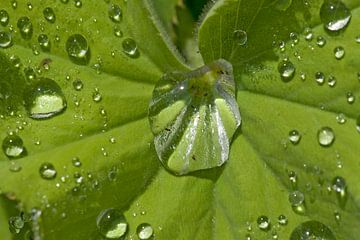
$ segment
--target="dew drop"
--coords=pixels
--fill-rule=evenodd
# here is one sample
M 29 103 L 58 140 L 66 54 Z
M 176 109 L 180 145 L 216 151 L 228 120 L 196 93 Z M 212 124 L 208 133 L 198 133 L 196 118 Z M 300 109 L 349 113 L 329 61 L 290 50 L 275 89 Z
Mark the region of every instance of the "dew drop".
M 291 143 L 295 145 L 299 143 L 301 139 L 301 135 L 297 130 L 293 130 L 289 132 L 289 139 Z
M 102 100 L 102 96 L 98 88 L 95 88 L 93 93 L 92 96 L 93 101 L 98 103 L 99 102 Z
M 310 41 L 312 40 L 314 36 L 313 32 L 311 28 L 306 28 L 304 32 L 305 38 L 306 41 Z
M 151 225 L 147 223 L 143 223 L 139 225 L 136 230 L 138 236 L 140 240 L 145 240 L 150 239 L 153 235 L 154 231 Z
M 302 223 L 295 228 L 292 232 L 290 238 L 290 240 L 310 240 L 314 239 L 329 240 L 336 240 L 336 239 L 331 230 L 325 225 L 317 221 L 309 221 Z
M 293 189 L 296 189 L 297 188 L 297 184 L 298 178 L 296 172 L 292 171 L 291 170 L 288 174 L 289 179 Z
M 123 33 L 119 26 L 115 25 L 113 31 L 114 29 L 114 34 L 115 36 L 120 38 L 123 37 Z
M 284 215 L 279 215 L 278 219 L 278 223 L 283 226 L 287 225 L 288 221 L 287 217 Z
M 318 132 L 318 141 L 321 146 L 327 147 L 331 145 L 334 141 L 335 139 L 335 135 L 333 131 L 330 127 L 322 127 Z
M 348 92 L 346 95 L 347 101 L 349 104 L 353 104 L 355 101 L 355 96 L 352 92 Z
M 26 151 L 24 146 L 23 141 L 19 136 L 13 133 L 12 133 L 5 137 L 2 143 L 2 147 L 4 154 L 10 158 L 17 158 L 22 156 L 26 154 Z
M 355 39 L 356 43 L 360 43 L 360 35 L 359 35 L 355 37 Z
M 82 6 L 82 1 L 80 0 L 75 0 L 74 3 L 75 7 L 77 8 L 81 8 Z
M 51 23 L 55 23 L 56 19 L 55 13 L 54 12 L 52 8 L 48 7 L 44 9 L 43 12 L 44 17 L 47 21 Z
M 341 60 L 345 55 L 345 49 L 343 47 L 339 46 L 335 48 L 334 51 L 335 58 L 338 60 Z
M 70 36 L 67 40 L 66 45 L 66 50 L 70 58 L 74 63 L 82 65 L 85 65 L 89 62 L 90 58 L 90 49 L 87 42 L 86 38 L 83 35 L 79 34 L 75 34 Z
M 5 27 L 6 26 L 8 25 L 10 17 L 9 19 L 9 15 L 7 11 L 2 9 L 1 11 L 0 9 L 0 24 Z
M 269 218 L 266 216 L 259 216 L 257 220 L 257 222 L 259 229 L 264 230 L 262 231 L 267 231 L 269 230 L 271 226 Z
M 138 58 L 140 54 L 138 48 L 137 43 L 131 38 L 125 38 L 122 43 L 123 51 L 126 55 L 132 58 Z
M 290 35 L 289 34 L 291 41 L 292 39 L 293 44 L 297 44 L 299 42 L 299 38 L 297 33 L 295 32 L 291 32 Z
M 0 48 L 7 48 L 11 46 L 12 44 L 12 37 L 10 33 L 5 31 L 1 31 L 0 29 Z
M 122 11 L 120 7 L 119 6 L 115 4 L 111 4 L 109 8 L 108 15 L 109 13 L 109 17 L 113 22 L 117 23 L 121 22 L 122 18 Z
M 325 76 L 323 72 L 316 72 L 315 74 L 315 78 L 316 82 L 320 85 L 323 85 L 325 81 Z
M 126 234 L 128 228 L 128 224 L 125 217 L 124 216 L 120 211 L 116 209 L 111 208 L 109 209 L 103 210 L 97 217 L 96 222 L 97 228 L 100 234 L 107 239 L 122 239 Z
M 339 124 L 343 124 L 346 123 L 346 118 L 345 114 L 341 113 L 339 113 L 338 115 L 337 113 L 336 120 Z
M 48 36 L 45 34 L 40 34 L 38 37 L 38 42 L 42 50 L 46 52 L 50 51 L 51 45 L 51 43 Z
M 337 81 L 335 77 L 331 75 L 330 75 L 328 79 L 328 86 L 330 87 L 334 87 L 335 86 Z
M 30 87 L 29 91 L 26 92 L 24 97 L 25 101 L 25 106 L 30 117 L 34 119 L 45 119 L 50 118 L 64 111 L 67 105 L 65 97 L 59 85 L 54 81 L 50 79 L 46 78 L 42 78 Z
M 43 179 L 50 180 L 54 179 L 56 177 L 57 173 L 53 164 L 46 162 L 40 166 L 39 171 L 40 175 Z
M 317 46 L 322 47 L 324 47 L 325 46 L 327 41 L 326 40 L 324 37 L 320 36 L 318 36 L 316 40 L 316 42 Z
M 289 201 L 292 206 L 299 206 L 303 204 L 305 200 L 304 194 L 302 192 L 298 191 L 294 191 L 289 194 Z
M 341 214 L 337 211 L 335 211 L 334 214 L 335 221 L 339 223 L 341 220 Z
M 76 91 L 80 91 L 82 90 L 84 85 L 83 86 L 83 82 L 79 79 L 77 79 L 73 81 L 73 86 Z
M 245 45 L 247 41 L 248 37 L 247 39 L 247 33 L 245 31 L 241 30 L 235 30 L 233 34 L 233 36 L 236 44 L 237 43 L 239 45 Z
M 27 39 L 31 39 L 31 38 L 33 34 L 33 26 L 29 18 L 25 16 L 20 18 L 19 19 L 17 23 L 17 27 L 19 28 L 20 33 L 23 38 L 27 40 Z
M 332 188 L 336 194 L 338 201 L 339 204 L 341 208 L 344 208 L 347 200 L 347 186 L 346 182 L 344 178 L 339 176 L 336 176 L 332 181 Z
M 348 24 L 350 21 L 351 16 L 351 12 L 344 3 L 340 0 L 325 0 L 321 7 L 320 12 L 320 16 L 321 20 L 324 25 L 325 28 L 330 31 L 338 31 L 345 28 Z
M 281 77 L 284 82 L 288 82 L 292 80 L 295 74 L 295 67 L 292 62 L 287 59 L 286 59 L 282 61 L 281 61 L 278 66 L 278 72 L 279 72 Z
M 357 118 L 356 123 L 356 128 L 359 133 L 360 133 L 360 114 Z

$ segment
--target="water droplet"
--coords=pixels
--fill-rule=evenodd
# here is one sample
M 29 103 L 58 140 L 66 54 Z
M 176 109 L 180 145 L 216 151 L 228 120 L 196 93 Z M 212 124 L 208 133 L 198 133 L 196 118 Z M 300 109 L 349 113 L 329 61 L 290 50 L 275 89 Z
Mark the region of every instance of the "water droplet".
M 125 38 L 122 43 L 123 51 L 126 55 L 132 58 L 138 58 L 140 55 L 140 53 L 138 49 L 137 43 L 131 38 Z
M 31 39 L 33 32 L 33 26 L 29 18 L 27 17 L 22 17 L 18 19 L 17 26 L 19 28 L 21 36 L 25 39 Z
M 109 7 L 109 12 L 108 10 L 109 17 L 112 21 L 116 23 L 121 22 L 122 18 L 122 11 L 120 7 L 119 6 L 115 4 L 111 4 Z
M 66 50 L 70 58 L 74 63 L 82 65 L 86 65 L 89 62 L 90 58 L 90 49 L 87 42 L 86 38 L 83 35 L 79 34 L 74 34 L 69 37 L 66 43 Z
M 335 211 L 334 214 L 335 221 L 339 223 L 341 220 L 341 214 L 337 211 Z
M 346 118 L 345 114 L 341 113 L 339 113 L 338 115 L 337 113 L 336 119 L 339 124 L 343 124 L 346 123 Z
M 335 77 L 331 75 L 330 75 L 328 79 L 328 86 L 330 87 L 334 87 L 335 86 L 337 81 Z
M 1 31 L 0 29 L 0 48 L 7 48 L 11 46 L 12 44 L 12 37 L 10 33 L 9 32 Z
M 79 79 L 75 79 L 77 80 L 73 81 L 73 86 L 76 91 L 80 91 L 82 90 L 84 85 L 83 86 L 83 82 Z
M 45 34 L 40 34 L 38 37 L 38 42 L 42 50 L 46 52 L 49 51 L 50 51 L 51 45 L 51 43 L 48 36 Z
M 329 240 L 336 240 L 336 239 L 331 230 L 325 225 L 317 221 L 309 221 L 302 223 L 295 228 L 292 232 L 290 238 L 290 240 L 310 240 L 314 239 Z
M 153 97 L 149 107 L 149 119 L 152 131 L 155 136 L 154 142 L 157 153 L 164 166 L 174 173 L 182 175 L 192 171 L 217 167 L 222 165 L 227 161 L 230 147 L 230 142 L 233 135 L 241 122 L 239 108 L 236 101 L 235 90 L 236 87 L 233 78 L 233 72 L 231 64 L 222 59 L 190 72 L 174 72 L 166 74 L 158 81 L 153 92 Z
M 325 81 L 325 76 L 323 72 L 316 72 L 315 74 L 315 78 L 316 82 L 320 85 L 323 85 Z
M 356 128 L 359 133 L 360 133 L 360 114 L 357 118 L 356 123 Z
M 12 133 L 5 137 L 2 144 L 2 147 L 4 154 L 10 158 L 17 158 L 23 156 L 26 152 L 25 148 L 23 144 L 23 140 L 17 135 L 13 133 Z
M 342 208 L 343 206 L 344 208 L 347 198 L 347 186 L 346 182 L 344 178 L 339 176 L 336 176 L 332 181 L 332 188 L 335 192 L 338 198 L 339 202 Z
M 114 34 L 115 36 L 120 38 L 123 37 L 123 33 L 119 26 L 114 26 Z
M 17 1 L 15 0 L 11 0 L 11 5 L 13 9 L 16 9 L 18 5 Z
M 95 88 L 93 94 L 92 93 L 92 98 L 94 102 L 100 102 L 102 100 L 102 96 L 98 88 Z
M 284 82 L 288 82 L 293 79 L 293 78 L 295 74 L 295 67 L 292 62 L 287 59 L 281 61 L 278 66 L 278 72 L 279 72 L 281 77 Z
M 96 222 L 99 233 L 104 237 L 108 239 L 122 239 L 126 234 L 128 228 L 128 224 L 123 214 L 118 210 L 110 208 L 110 209 L 103 210 L 97 217 Z
M 355 39 L 356 43 L 360 43 L 360 35 L 359 35 L 355 37 Z
M 234 39 L 236 44 L 241 45 L 242 45 L 246 44 L 247 40 L 247 33 L 245 31 L 241 30 L 235 30 L 233 34 Z
M 279 215 L 278 220 L 278 222 L 279 224 L 284 226 L 287 225 L 288 221 L 287 217 L 284 215 Z
M 52 8 L 48 7 L 43 10 L 43 14 L 46 20 L 51 23 L 55 23 L 56 19 L 56 17 L 54 12 Z
M 346 95 L 347 101 L 349 104 L 353 104 L 355 101 L 355 96 L 352 92 L 348 92 Z
M 299 38 L 297 33 L 295 32 L 291 32 L 290 35 L 290 39 L 292 40 L 293 44 L 297 44 L 299 42 Z
M 305 38 L 306 41 L 310 41 L 312 40 L 314 35 L 311 28 L 306 28 L 304 32 Z
M 325 0 L 321 7 L 320 12 L 320 16 L 321 20 L 324 25 L 325 28 L 330 31 L 338 31 L 345 28 L 349 22 L 351 17 L 351 12 L 344 3 L 340 0 Z
M 320 36 L 318 36 L 316 40 L 317 46 L 322 47 L 324 47 L 325 46 L 327 41 L 326 40 L 324 37 Z
M 8 221 L 9 223 L 9 228 L 12 233 L 16 233 L 16 234 L 20 233 L 21 229 L 23 229 L 25 225 L 25 224 L 21 217 L 19 216 L 13 216 L 11 217 L 10 217 Z
M 259 218 L 258 216 L 257 222 L 259 229 L 263 230 L 264 231 L 268 231 L 271 227 L 270 221 L 268 217 L 266 216 L 260 216 Z
M 65 97 L 59 85 L 54 81 L 50 79 L 45 78 L 41 78 L 40 80 L 35 83 L 30 87 L 29 91 L 26 92 L 24 97 L 25 101 L 25 106 L 27 110 L 30 117 L 36 119 L 44 119 L 52 117 L 64 111 L 67 105 Z
M 331 145 L 334 141 L 335 139 L 335 135 L 333 131 L 330 127 L 322 127 L 318 132 L 318 141 L 321 146 L 327 147 Z
M 301 139 L 301 135 L 297 130 L 293 130 L 289 132 L 289 139 L 291 143 L 295 145 L 299 143 Z
M 150 239 L 153 235 L 154 231 L 151 225 L 147 223 L 143 223 L 139 225 L 136 230 L 138 236 L 140 240 L 145 240 Z
M 82 164 L 79 158 L 78 157 L 74 157 L 73 159 L 72 157 L 72 163 L 74 167 L 81 167 Z
M 299 206 L 303 204 L 305 200 L 304 194 L 302 192 L 298 191 L 294 191 L 289 194 L 289 201 L 292 206 Z
M 77 8 L 81 8 L 82 6 L 82 1 L 80 0 L 75 0 L 74 3 L 75 7 Z
M 292 171 L 291 170 L 288 174 L 289 179 L 293 189 L 296 189 L 297 187 L 297 180 L 298 178 L 296 172 Z
M 9 15 L 7 11 L 2 9 L 1 11 L 0 9 L 0 24 L 5 27 L 9 22 Z
M 53 164 L 46 162 L 40 165 L 39 171 L 40 175 L 43 179 L 50 180 L 54 179 L 56 177 L 57 173 Z
M 343 47 L 339 46 L 334 49 L 334 54 L 336 59 L 341 60 L 345 55 L 345 49 Z

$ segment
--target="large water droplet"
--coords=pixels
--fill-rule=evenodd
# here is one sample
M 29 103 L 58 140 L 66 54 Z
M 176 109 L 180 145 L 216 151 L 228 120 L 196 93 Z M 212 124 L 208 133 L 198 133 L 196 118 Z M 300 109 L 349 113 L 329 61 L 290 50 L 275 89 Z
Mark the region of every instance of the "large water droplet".
M 66 50 L 70 58 L 74 63 L 82 65 L 86 65 L 89 62 L 90 58 L 90 49 L 87 42 L 86 38 L 83 35 L 79 34 L 74 34 L 69 37 L 66 43 Z
M 246 44 L 247 40 L 247 33 L 245 31 L 241 30 L 235 30 L 233 34 L 234 39 L 236 44 L 241 45 L 242 45 Z
M 0 29 L 0 48 L 7 48 L 11 46 L 12 44 L 12 37 L 10 33 L 5 31 L 1 31 Z
M 110 209 L 103 210 L 97 217 L 96 222 L 99 233 L 104 237 L 108 239 L 122 239 L 126 234 L 128 228 L 128 224 L 124 216 L 119 210 L 110 208 Z
M 139 225 L 136 230 L 138 236 L 140 240 L 146 240 L 150 239 L 153 235 L 154 231 L 151 225 L 147 223 L 143 223 Z
M 335 139 L 335 135 L 333 131 L 330 127 L 322 127 L 318 132 L 318 141 L 320 145 L 325 147 L 329 146 L 333 143 Z
M 0 9 L 0 24 L 5 27 L 9 22 L 9 15 L 7 11 L 2 9 L 1 11 Z
M 308 221 L 303 223 L 302 223 L 295 228 L 292 232 L 290 238 L 290 240 L 336 240 L 336 239 L 331 230 L 325 225 L 317 221 Z
M 175 72 L 164 75 L 160 80 L 155 87 L 149 109 L 149 118 L 152 131 L 155 136 L 154 142 L 157 153 L 161 161 L 168 169 L 177 174 L 185 174 L 192 171 L 220 166 L 228 160 L 231 139 L 236 130 L 240 125 L 241 120 L 239 110 L 235 96 L 235 83 L 233 77 L 232 65 L 224 60 L 220 60 L 188 73 Z
M 122 43 L 123 51 L 125 54 L 132 58 L 138 58 L 140 55 L 140 53 L 138 49 L 137 43 L 131 38 L 125 38 Z
M 331 31 L 338 31 L 346 27 L 350 20 L 351 16 L 351 12 L 344 3 L 340 0 L 325 0 L 321 7 L 320 12 L 320 16 L 321 20 L 324 25 L 325 28 Z
M 33 26 L 29 18 L 25 16 L 18 19 L 17 26 L 19 29 L 21 36 L 25 39 L 31 39 L 33 32 Z
M 39 169 L 40 176 L 44 179 L 49 180 L 51 180 L 55 178 L 57 174 L 55 167 L 50 163 L 46 162 L 42 164 L 41 165 Z
M 109 13 L 108 11 L 109 17 L 112 21 L 117 23 L 121 21 L 122 19 L 122 12 L 121 8 L 117 5 L 115 4 L 111 4 L 109 8 Z
M 56 19 L 56 17 L 54 12 L 52 8 L 48 7 L 43 10 L 44 17 L 47 21 L 51 23 L 55 23 Z
M 30 117 L 36 119 L 43 119 L 52 117 L 64 111 L 67 105 L 65 97 L 59 85 L 55 81 L 46 78 L 42 78 L 31 86 L 28 92 L 26 92 L 24 97 L 25 101 L 25 106 L 27 110 Z
M 278 66 L 278 70 L 282 79 L 284 82 L 288 82 L 293 79 L 295 72 L 295 67 L 292 62 L 287 59 L 281 61 Z
M 26 152 L 25 148 L 23 144 L 23 140 L 17 135 L 13 133 L 4 138 L 2 145 L 2 147 L 4 154 L 10 158 L 17 158 L 23 156 Z

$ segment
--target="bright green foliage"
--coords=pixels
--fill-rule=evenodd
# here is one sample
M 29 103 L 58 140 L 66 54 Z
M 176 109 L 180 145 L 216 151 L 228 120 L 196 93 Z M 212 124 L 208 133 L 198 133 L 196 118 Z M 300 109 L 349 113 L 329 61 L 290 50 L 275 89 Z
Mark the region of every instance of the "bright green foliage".
M 80 8 L 75 6 L 74 1 L 17 0 L 17 8 L 13 9 L 10 1 L 1 1 L 0 7 L 9 13 L 10 21 L 7 26 L 0 26 L 0 30 L 8 31 L 12 25 L 12 46 L 0 50 L 0 89 L 10 96 L 6 101 L 0 100 L 0 139 L 4 139 L 9 131 L 18 130 L 18 134 L 23 140 L 28 154 L 20 159 L 8 160 L 4 154 L 0 153 L 0 190 L 20 202 L 19 208 L 28 211 L 34 208 L 41 209 L 40 231 L 34 233 L 47 240 L 60 239 L 101 239 L 96 227 L 96 218 L 101 211 L 113 207 L 124 213 L 129 225 L 126 239 L 136 239 L 136 227 L 144 222 L 152 225 L 156 239 L 244 239 L 248 233 L 255 239 L 270 239 L 276 230 L 279 239 L 289 239 L 292 231 L 301 223 L 314 219 L 326 225 L 338 239 L 354 240 L 358 238 L 360 221 L 359 134 L 356 128 L 356 120 L 360 112 L 358 71 L 359 67 L 360 44 L 355 41 L 360 23 L 360 9 L 358 0 L 343 0 L 353 15 L 347 28 L 336 34 L 325 32 L 318 13 L 323 0 L 304 1 L 242 0 L 220 0 L 211 8 L 198 29 L 198 44 L 205 63 L 223 58 L 232 63 L 238 88 L 237 99 L 243 122 L 231 146 L 229 162 L 224 166 L 181 177 L 174 176 L 162 167 L 157 157 L 147 117 L 149 104 L 155 84 L 165 72 L 192 70 L 177 52 L 165 31 L 168 27 L 160 27 L 156 11 L 150 0 L 110 1 L 122 8 L 122 19 L 118 24 L 108 17 L 109 1 L 83 1 Z M 29 118 L 22 104 L 23 92 L 33 81 L 28 67 L 33 68 L 36 76 L 52 79 L 61 87 L 67 101 L 67 107 L 64 112 L 49 119 L 37 120 Z M 70 60 L 65 49 L 66 41 L 72 34 L 82 34 L 87 40 L 91 54 L 89 63 L 82 65 Z M 6 221 L 15 214 L 14 205 L 4 197 L 0 201 L 0 239 L 10 239 Z M 297 189 L 305 194 L 306 211 L 302 215 L 294 212 L 288 200 L 289 192 Z M 318 144 L 317 133 L 322 127 L 331 127 L 335 134 L 335 141 L 329 148 Z M 277 67 L 286 57 L 292 62 L 296 70 L 293 78 L 283 82 Z M 33 33 L 31 39 L 24 39 L 17 27 L 17 20 L 26 15 L 32 23 Z M 41 179 L 39 168 L 45 162 L 52 163 L 57 172 L 54 180 Z M 139 54 L 134 58 L 123 52 L 123 41 L 128 38 L 135 40 Z M 333 178 L 341 175 L 346 181 L 346 199 L 333 190 Z M 257 218 L 263 214 L 270 219 L 272 229 L 264 232 L 257 227 Z M 39 34 L 47 34 L 51 40 L 51 50 L 41 48 L 38 43 Z M 51 6 L 56 16 L 55 23 L 44 19 L 43 9 Z M 295 145 L 288 140 L 289 132 L 295 129 L 301 134 L 301 141 Z M 236 29 L 247 33 L 246 44 L 239 44 L 233 34 Z M 333 50 L 339 46 L 345 47 L 345 56 L 340 60 L 335 59 Z M 314 80 L 316 72 L 324 72 L 327 81 L 321 86 Z M 304 39 L 304 27 L 311 27 L 314 37 L 310 42 Z M 289 219 L 287 226 L 277 226 L 277 218 L 281 213 Z M 73 81 L 81 78 L 83 90 L 74 90 Z M 338 79 L 334 87 L 328 86 L 327 80 L 331 74 Z M 320 47 L 315 43 L 318 36 L 326 38 L 326 46 Z M 346 123 L 339 124 L 336 118 L 340 112 L 346 115 Z M 292 184 L 288 175 L 293 170 L 297 175 L 296 184 Z M 114 26 L 123 32 L 123 37 L 114 36 Z M 15 67 L 14 54 L 21 60 L 21 67 Z M 351 104 L 347 95 L 350 91 L 357 99 Z M 298 34 L 298 42 L 289 37 L 291 32 Z M 76 168 L 73 158 L 79 158 L 81 166 Z M 278 47 L 281 40 L 286 44 L 285 51 Z M 340 222 L 334 216 L 335 211 L 341 214 Z M 170 20 L 168 16 L 161 14 L 160 19 Z M 162 9 L 160 1 L 155 9 Z M 30 11 L 27 3 L 33 4 Z

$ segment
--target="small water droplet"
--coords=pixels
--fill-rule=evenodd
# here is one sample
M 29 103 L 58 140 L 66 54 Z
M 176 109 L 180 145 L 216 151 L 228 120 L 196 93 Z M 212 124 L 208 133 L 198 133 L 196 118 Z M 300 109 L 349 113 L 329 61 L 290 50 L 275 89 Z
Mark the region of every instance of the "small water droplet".
M 44 119 L 52 117 L 64 111 L 67 105 L 65 97 L 59 85 L 54 81 L 50 79 L 45 78 L 41 78 L 40 80 L 33 84 L 27 92 L 26 92 L 24 97 L 25 101 L 25 106 L 27 110 L 30 117 L 36 119 Z
M 334 141 L 335 139 L 335 135 L 333 131 L 330 127 L 322 127 L 318 132 L 318 141 L 321 146 L 327 147 L 331 145 Z
M 73 86 L 76 91 L 80 91 L 82 90 L 84 85 L 83 86 L 83 82 L 79 79 L 77 79 L 73 81 Z
M 291 143 L 295 145 L 299 143 L 301 139 L 301 135 L 297 130 L 293 130 L 289 132 L 289 139 Z
M 339 113 L 338 115 L 337 113 L 336 119 L 339 124 L 343 124 L 346 123 L 346 118 L 345 114 L 341 113 Z
M 98 88 L 95 88 L 93 94 L 92 93 L 92 98 L 94 102 L 100 102 L 102 100 L 102 96 Z
M 335 58 L 338 60 L 341 60 L 345 55 L 345 49 L 343 47 L 339 46 L 335 48 L 334 51 Z
M 299 38 L 297 33 L 295 32 L 291 32 L 290 34 L 290 38 L 292 41 L 294 45 L 295 43 L 295 45 L 299 42 Z
M 53 164 L 46 162 L 40 165 L 39 171 L 40 175 L 43 179 L 50 180 L 54 179 L 56 177 L 57 173 Z
M 330 87 L 334 87 L 335 86 L 337 81 L 335 77 L 331 75 L 330 75 L 328 79 L 328 86 Z
M 303 204 L 305 199 L 304 194 L 302 192 L 298 191 L 294 191 L 289 194 L 289 201 L 292 206 L 299 206 Z
M 7 48 L 11 46 L 12 44 L 12 37 L 10 33 L 5 31 L 1 31 L 0 29 L 0 48 Z
M 356 128 L 359 133 L 360 133 L 360 114 L 357 118 L 356 123 Z
M 29 18 L 25 16 L 23 17 L 21 17 L 18 19 L 17 26 L 19 28 L 21 36 L 25 39 L 31 39 L 33 32 L 33 26 Z
M 284 226 L 287 225 L 288 221 L 287 217 L 284 215 L 279 215 L 278 220 L 278 222 L 279 224 Z
M 295 67 L 292 62 L 287 59 L 286 59 L 282 61 L 281 61 L 278 66 L 278 72 L 279 72 L 281 77 L 284 82 L 288 82 L 293 79 L 296 70 Z
M 109 7 L 109 12 L 108 10 L 109 17 L 113 22 L 117 23 L 121 22 L 122 18 L 122 12 L 121 8 L 117 5 L 115 4 L 111 4 Z
M 66 43 L 66 50 L 70 58 L 74 63 L 82 65 L 86 65 L 89 62 L 90 58 L 90 49 L 87 42 L 86 38 L 83 35 L 79 34 L 74 34 L 69 37 Z
M 72 157 L 72 163 L 74 167 L 81 167 L 82 164 L 79 158 L 78 157 L 74 157 L 73 159 Z
M 6 26 L 8 25 L 10 17 L 9 16 L 8 12 L 6 10 L 2 9 L 1 11 L 0 9 L 0 24 L 5 27 Z
M 27 153 L 23 144 L 23 140 L 17 135 L 13 133 L 12 133 L 5 137 L 2 144 L 2 147 L 4 154 L 10 158 L 17 158 L 22 156 Z
M 123 37 L 123 33 L 119 26 L 115 25 L 117 26 L 114 26 L 114 34 L 115 36 L 120 38 Z
M 245 45 L 247 42 L 247 33 L 245 31 L 241 30 L 235 30 L 233 34 L 234 39 L 236 44 L 241 45 Z
M 338 211 L 334 211 L 334 215 L 335 221 L 339 223 L 341 220 L 341 215 Z
M 145 240 L 150 239 L 153 235 L 154 231 L 151 225 L 147 223 L 143 223 L 139 225 L 136 230 L 138 236 L 140 240 Z
M 293 189 L 296 189 L 297 187 L 297 180 L 298 178 L 296 172 L 292 171 L 291 170 L 288 174 L 289 179 Z
M 336 240 L 336 239 L 331 230 L 325 225 L 320 222 L 316 221 L 308 221 L 302 223 L 295 228 L 292 232 L 290 238 L 290 240 L 313 240 L 311 239 L 318 240 L 316 239 L 323 240 Z
M 132 58 L 138 58 L 140 55 L 140 53 L 138 49 L 137 43 L 131 38 L 125 38 L 122 43 L 123 51 L 126 55 Z
M 257 222 L 259 229 L 260 229 L 264 231 L 268 231 L 271 227 L 270 221 L 268 217 L 266 216 L 259 216 L 257 220 Z
M 103 210 L 97 217 L 96 221 L 97 227 L 98 230 L 101 235 L 107 239 L 119 239 L 125 236 L 128 228 L 128 224 L 125 217 L 124 216 L 119 210 L 110 208 L 110 209 Z
M 324 37 L 320 36 L 318 36 L 316 40 L 317 46 L 322 47 L 324 47 L 325 46 L 327 41 L 326 40 Z
M 347 100 L 347 101 L 349 104 L 353 104 L 355 101 L 355 95 L 351 92 L 347 92 L 346 96 Z
M 316 82 L 320 85 L 323 85 L 325 81 L 325 76 L 323 72 L 316 72 L 315 74 L 315 78 Z
M 359 35 L 355 37 L 355 39 L 356 43 L 360 43 L 360 35 Z
M 310 41 L 312 40 L 314 35 L 312 29 L 310 28 L 306 28 L 304 32 L 305 38 L 306 41 Z
M 51 43 L 49 37 L 45 34 L 40 34 L 38 37 L 38 42 L 42 50 L 46 52 L 49 51 L 50 51 L 51 45 Z
M 51 23 L 55 23 L 56 19 L 56 17 L 53 9 L 49 7 L 48 7 L 44 9 L 43 12 L 44 17 L 47 21 Z
M 351 16 L 351 12 L 344 3 L 340 0 L 325 0 L 321 7 L 320 12 L 320 16 L 321 20 L 324 25 L 325 28 L 330 31 L 338 31 L 345 28 L 348 24 L 350 21 Z
M 75 7 L 77 8 L 81 8 L 82 6 L 82 1 L 80 0 L 75 0 L 74 3 Z

